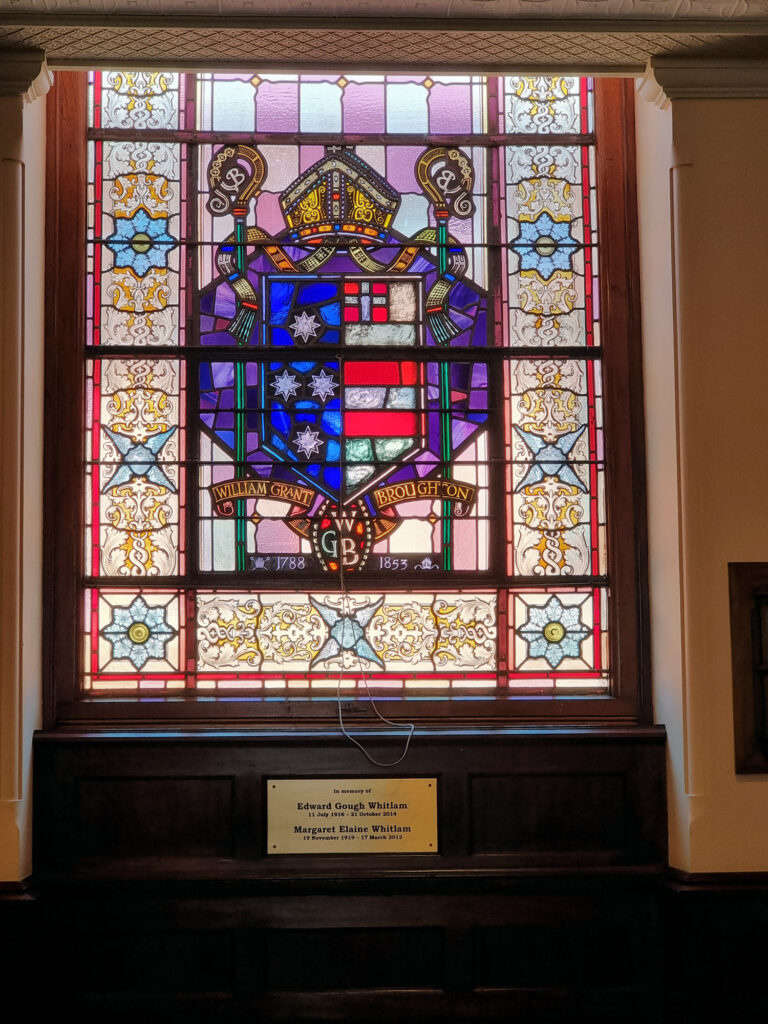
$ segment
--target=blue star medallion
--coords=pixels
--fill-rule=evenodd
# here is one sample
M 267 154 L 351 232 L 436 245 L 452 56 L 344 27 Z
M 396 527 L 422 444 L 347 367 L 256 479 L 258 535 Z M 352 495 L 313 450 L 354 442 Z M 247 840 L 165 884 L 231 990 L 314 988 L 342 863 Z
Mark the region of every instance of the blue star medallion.
M 556 271 L 572 272 L 572 260 L 579 247 L 579 242 L 571 235 L 571 221 L 555 221 L 548 213 L 543 212 L 533 221 L 519 221 L 519 235 L 511 244 L 511 248 L 520 256 L 520 271 L 535 271 L 544 281 L 549 280 Z

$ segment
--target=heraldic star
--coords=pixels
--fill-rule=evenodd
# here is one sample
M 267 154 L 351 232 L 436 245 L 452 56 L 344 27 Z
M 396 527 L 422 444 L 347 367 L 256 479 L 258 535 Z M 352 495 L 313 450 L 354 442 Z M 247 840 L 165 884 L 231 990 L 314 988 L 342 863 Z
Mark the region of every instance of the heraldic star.
M 559 437 L 554 444 L 548 443 L 538 435 L 524 431 L 515 424 L 515 431 L 533 455 L 533 462 L 524 478 L 514 490 L 519 491 L 523 488 L 541 482 L 545 477 L 556 478 L 563 484 L 576 487 L 582 491 L 587 489 L 568 463 L 566 458 L 587 426 L 584 425 Z
M 338 384 L 334 381 L 332 377 L 325 373 L 325 370 L 321 369 L 320 373 L 311 377 L 312 393 L 313 397 L 319 397 L 324 403 L 329 397 L 333 396 Z
M 176 430 L 174 426 L 148 438 L 144 443 L 135 442 L 130 438 L 104 427 L 102 428 L 121 454 L 122 460 L 109 480 L 102 489 L 103 494 L 109 489 L 128 483 L 135 478 L 145 477 L 149 482 L 174 492 L 176 489 L 157 462 L 157 455 Z
M 310 338 L 314 339 L 320 329 L 321 324 L 317 322 L 314 314 L 310 315 L 304 310 L 299 314 L 295 315 L 294 319 L 290 326 L 295 338 L 300 338 L 305 345 Z
M 365 628 L 385 599 L 381 598 L 373 605 L 367 606 L 349 614 L 344 614 L 321 603 L 311 595 L 309 600 L 330 628 L 330 635 L 321 649 L 311 662 L 310 669 L 318 663 L 328 660 L 345 651 L 352 651 L 361 659 L 373 662 L 383 668 L 384 664 L 369 644 L 365 636 Z
M 270 386 L 275 390 L 277 395 L 285 401 L 294 396 L 299 389 L 299 385 L 295 376 L 284 370 L 282 374 L 275 377 Z
M 293 442 L 299 449 L 302 454 L 307 458 L 321 450 L 322 442 L 317 431 L 313 431 L 308 425 L 303 432 L 299 433 Z

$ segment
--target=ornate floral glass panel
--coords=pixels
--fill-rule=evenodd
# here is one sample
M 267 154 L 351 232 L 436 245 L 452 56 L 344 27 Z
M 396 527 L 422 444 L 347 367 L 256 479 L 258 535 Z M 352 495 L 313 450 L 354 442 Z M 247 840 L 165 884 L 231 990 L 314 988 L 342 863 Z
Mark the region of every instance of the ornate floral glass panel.
M 186 208 L 184 200 L 186 154 L 179 145 L 153 141 L 104 141 L 93 141 L 89 146 L 91 206 L 88 259 L 93 283 L 88 314 L 89 341 L 97 345 L 157 346 L 178 344 L 184 330 L 184 290 L 181 274 L 186 250 L 180 240 Z
M 542 134 L 570 134 L 577 135 L 591 132 L 593 128 L 592 80 L 568 76 L 527 76 L 509 76 L 504 79 L 504 127 L 508 133 Z
M 91 544 L 86 547 L 86 570 L 95 577 L 172 577 L 184 572 L 184 507 L 186 474 L 182 464 L 185 433 L 180 427 L 183 363 L 175 359 L 118 359 L 90 361 L 87 380 L 87 514 Z
M 133 134 L 149 130 L 175 129 L 185 127 L 182 119 L 185 77 L 176 73 L 161 71 L 110 71 L 91 75 L 89 86 L 89 124 L 95 128 L 108 129 L 122 129 Z
M 508 147 L 503 155 L 506 204 L 505 235 L 507 242 L 508 318 L 509 344 L 536 347 L 599 345 L 599 295 L 597 275 L 594 148 L 589 146 L 522 146 Z
M 91 74 L 87 403 L 84 688 L 92 693 L 184 690 L 312 698 L 339 689 L 469 697 L 503 693 L 599 693 L 608 691 L 608 591 L 593 123 L 590 81 L 570 78 L 254 73 L 103 72 Z

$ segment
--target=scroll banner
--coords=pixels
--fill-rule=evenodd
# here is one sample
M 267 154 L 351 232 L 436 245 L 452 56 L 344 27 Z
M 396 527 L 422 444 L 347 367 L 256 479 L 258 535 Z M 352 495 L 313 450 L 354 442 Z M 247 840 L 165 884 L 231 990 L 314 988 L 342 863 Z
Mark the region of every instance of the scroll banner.
M 272 854 L 334 855 L 342 853 L 368 854 L 437 853 L 437 778 L 323 778 L 317 779 L 267 779 L 267 853 Z
M 318 495 L 314 489 L 279 481 L 261 480 L 249 477 L 235 479 L 211 485 L 209 489 L 218 515 L 228 518 L 234 514 L 233 502 L 248 498 L 267 498 L 288 502 L 304 510 L 308 509 Z M 401 503 L 425 498 L 448 500 L 452 501 L 452 514 L 458 518 L 467 517 L 475 500 L 477 488 L 473 485 L 456 480 L 436 479 L 411 481 L 386 486 L 373 491 L 372 496 L 376 507 L 379 511 Z
M 373 491 L 372 497 L 379 510 L 404 502 L 427 498 L 452 500 L 452 514 L 459 518 L 467 517 L 475 498 L 477 487 L 464 482 L 444 479 L 410 481 L 386 486 Z
M 263 480 L 248 477 L 235 479 L 211 485 L 209 489 L 214 503 L 216 514 L 226 517 L 234 515 L 234 501 L 250 498 L 268 498 L 288 502 L 307 510 L 317 496 L 317 492 L 313 489 L 279 481 Z

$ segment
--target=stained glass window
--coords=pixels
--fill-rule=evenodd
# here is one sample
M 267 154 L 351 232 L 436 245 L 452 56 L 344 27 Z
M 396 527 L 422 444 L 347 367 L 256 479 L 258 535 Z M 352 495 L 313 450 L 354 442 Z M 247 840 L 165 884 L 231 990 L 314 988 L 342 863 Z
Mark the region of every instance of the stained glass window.
M 612 579 L 607 537 L 596 164 L 592 81 L 574 77 L 172 72 L 92 72 L 89 82 L 89 199 L 82 692 L 237 694 L 314 697 L 336 690 L 477 698 L 513 695 L 608 694 L 611 687 L 608 634 Z

